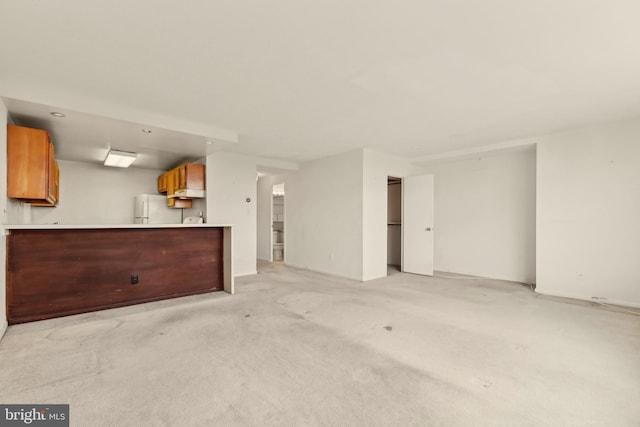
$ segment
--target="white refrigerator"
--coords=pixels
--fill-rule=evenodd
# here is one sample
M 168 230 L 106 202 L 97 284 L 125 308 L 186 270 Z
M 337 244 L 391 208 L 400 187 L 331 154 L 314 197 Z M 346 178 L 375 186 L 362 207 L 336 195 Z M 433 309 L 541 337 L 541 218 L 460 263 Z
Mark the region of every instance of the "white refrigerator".
M 135 197 L 134 206 L 134 223 L 139 224 L 178 224 L 182 222 L 182 209 L 174 209 L 167 207 L 167 200 L 166 196 L 149 194 L 141 194 Z

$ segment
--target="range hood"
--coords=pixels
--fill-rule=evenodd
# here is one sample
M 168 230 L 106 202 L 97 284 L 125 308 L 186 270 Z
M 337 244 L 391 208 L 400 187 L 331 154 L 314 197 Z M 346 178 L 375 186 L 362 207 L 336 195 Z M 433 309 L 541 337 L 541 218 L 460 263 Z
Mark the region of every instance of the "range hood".
M 197 198 L 205 198 L 205 189 L 192 189 L 186 188 L 188 189 L 177 190 L 172 194 L 166 196 L 169 198 L 190 198 L 188 199 Z

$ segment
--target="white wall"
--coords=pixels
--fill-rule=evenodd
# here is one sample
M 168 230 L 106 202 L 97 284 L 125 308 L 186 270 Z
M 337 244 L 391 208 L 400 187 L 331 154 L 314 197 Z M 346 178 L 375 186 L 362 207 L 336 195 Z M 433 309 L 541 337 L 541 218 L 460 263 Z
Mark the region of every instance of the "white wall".
M 157 194 L 157 177 L 164 171 L 135 168 L 112 168 L 92 163 L 58 160 L 60 171 L 60 201 L 56 207 L 31 207 L 32 224 L 49 224 L 57 222 L 61 224 L 133 224 L 134 208 L 134 196 L 145 193 Z
M 206 198 L 199 198 L 197 199 L 192 199 L 192 207 L 187 209 L 182 209 L 183 218 L 190 217 L 199 217 L 201 213 L 206 223 Z
M 7 171 L 6 160 L 6 152 L 7 124 L 14 124 L 4 103 L 0 97 L 0 214 L 0 224 L 4 225 L 9 224 L 22 223 L 28 223 L 29 219 L 29 210 L 30 206 L 23 203 L 7 199 L 6 175 Z M 0 258 L 2 261 L 2 267 L 0 270 L 0 340 L 6 331 L 7 326 L 6 299 L 6 237 L 4 233 L 0 233 Z
M 262 176 L 258 179 L 257 186 L 257 258 L 263 260 L 272 261 L 271 227 L 272 209 L 272 188 L 277 178 L 276 176 Z
M 427 171 L 434 174 L 434 270 L 531 283 L 535 282 L 535 218 L 536 204 L 535 181 L 536 177 L 535 162 L 535 150 L 531 148 L 526 150 L 492 155 L 486 154 L 474 159 L 429 165 Z
M 256 264 L 257 226 L 256 205 L 256 158 L 225 152 L 219 152 L 208 155 L 206 162 L 207 223 L 232 224 L 233 244 L 233 271 L 236 276 L 248 275 L 257 273 Z M 245 202 L 248 197 L 251 202 Z
M 290 265 L 358 280 L 362 278 L 362 150 L 354 150 L 345 153 L 320 159 L 303 164 L 297 172 L 286 175 L 281 179 L 285 185 L 286 198 L 285 233 L 286 263 Z
M 27 224 L 31 224 L 32 219 L 31 208 L 31 204 L 25 203 L 10 199 L 7 199 L 6 211 L 7 219 L 7 224 L 13 224 L 15 225 L 20 224 L 22 225 Z
M 611 302 L 640 307 L 640 119 L 541 137 L 539 141 L 537 151 L 538 180 L 537 185 L 538 208 L 537 219 L 537 291 L 546 294 L 585 299 L 594 297 L 605 298 Z
M 7 193 L 6 182 L 6 144 L 8 116 L 8 110 L 0 97 L 0 213 L 1 211 L 0 221 L 3 225 L 8 223 L 9 218 L 6 194 Z M 6 331 L 7 325 L 6 300 L 6 237 L 4 233 L 0 233 L 0 258 L 2 261 L 2 268 L 0 268 L 0 340 Z
M 287 208 L 285 240 L 287 264 L 360 280 L 367 280 L 387 276 L 387 255 L 388 176 L 403 177 L 428 173 L 426 169 L 410 163 L 404 159 L 368 150 L 357 150 L 303 164 L 298 172 L 276 177 L 262 177 L 258 183 L 260 203 L 258 223 L 259 258 L 270 259 L 270 203 L 272 184 L 285 182 Z M 460 162 L 430 167 L 436 173 L 436 216 L 435 235 L 442 231 L 443 251 L 436 248 L 435 261 L 452 256 L 453 264 L 440 263 L 449 266 L 448 271 L 521 281 L 535 280 L 535 152 L 490 157 L 482 162 Z M 478 263 L 478 269 L 471 258 L 476 255 L 483 257 Z M 461 227 L 470 227 L 472 232 L 458 233 Z M 487 242 L 495 244 L 489 252 L 485 250 Z M 484 201 L 480 210 L 475 203 L 478 199 Z M 478 241 L 483 241 L 485 249 L 478 250 Z M 486 228 L 475 229 L 481 221 Z M 463 220 L 472 224 L 459 224 Z M 442 198 L 443 208 L 438 207 Z M 500 237 L 494 242 L 495 233 Z
M 362 226 L 362 238 L 360 250 L 363 258 L 362 271 L 361 275 L 363 281 L 387 276 L 387 228 L 388 176 L 401 177 L 423 174 L 422 168 L 410 163 L 405 159 L 368 150 L 363 150 L 363 190 L 361 196 L 363 205 Z

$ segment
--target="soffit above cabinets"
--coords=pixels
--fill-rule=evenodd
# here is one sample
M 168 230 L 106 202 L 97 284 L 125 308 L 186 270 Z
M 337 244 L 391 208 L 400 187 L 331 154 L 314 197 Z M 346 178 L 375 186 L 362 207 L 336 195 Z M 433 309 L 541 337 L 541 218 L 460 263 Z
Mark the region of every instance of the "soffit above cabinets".
M 47 130 L 50 134 L 55 147 L 56 159 L 97 163 L 103 163 L 108 151 L 112 149 L 137 153 L 137 158 L 132 167 L 149 169 L 166 170 L 182 163 L 199 159 L 230 144 L 201 135 L 105 117 L 14 99 L 4 98 L 11 118 L 16 125 Z

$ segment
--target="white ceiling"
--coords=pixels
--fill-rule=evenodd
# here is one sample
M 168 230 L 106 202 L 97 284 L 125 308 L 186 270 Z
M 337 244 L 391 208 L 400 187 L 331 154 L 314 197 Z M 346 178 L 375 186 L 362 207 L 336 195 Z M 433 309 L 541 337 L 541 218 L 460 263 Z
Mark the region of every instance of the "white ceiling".
M 375 0 L 266 2 L 262 1 L 67 1 L 5 1 L 0 3 L 0 96 L 171 130 L 197 137 L 212 138 L 227 150 L 294 162 L 304 161 L 358 147 L 366 147 L 421 161 L 453 151 L 462 151 L 576 127 L 640 115 L 640 3 L 636 0 L 554 0 L 412 1 L 396 2 Z M 191 156 L 191 140 L 179 138 L 150 148 L 139 134 L 134 139 L 121 138 L 121 149 L 146 149 Z M 60 158 L 91 150 L 82 144 L 105 148 L 105 139 L 95 142 L 80 138 L 61 151 Z M 58 139 L 68 140 L 62 130 Z

